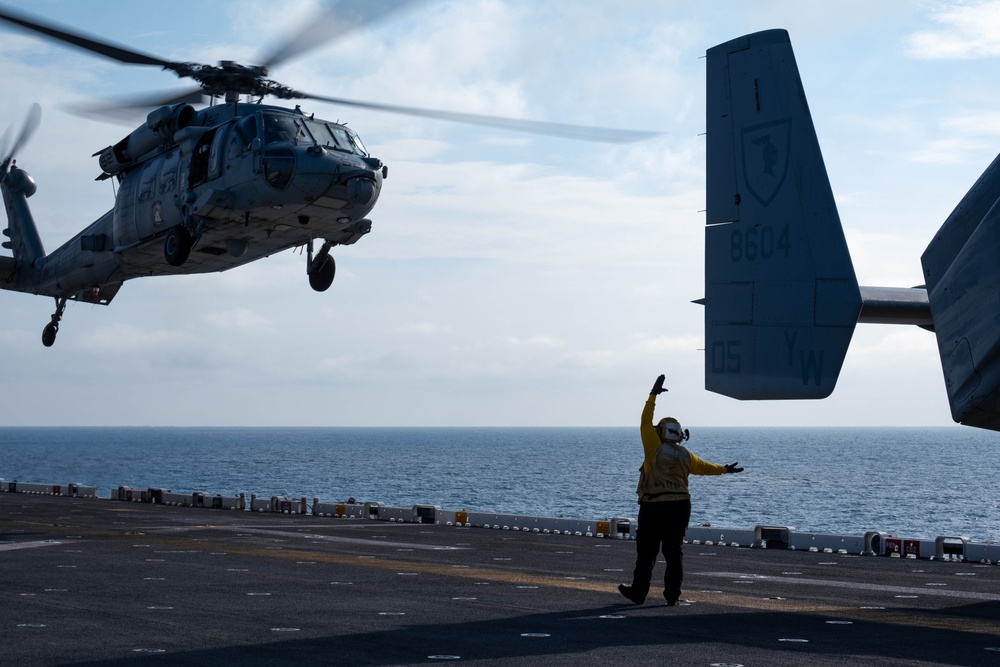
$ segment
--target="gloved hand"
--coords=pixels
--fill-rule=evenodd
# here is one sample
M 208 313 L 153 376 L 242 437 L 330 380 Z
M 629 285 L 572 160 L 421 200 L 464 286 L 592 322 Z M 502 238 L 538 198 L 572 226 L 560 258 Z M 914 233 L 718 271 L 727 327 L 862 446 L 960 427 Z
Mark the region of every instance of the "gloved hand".
M 650 394 L 655 396 L 668 391 L 667 389 L 662 386 L 665 380 L 665 375 L 661 373 L 657 378 L 651 391 Z
M 737 473 L 741 472 L 745 469 L 738 466 L 738 462 L 734 462 L 725 466 L 727 473 Z

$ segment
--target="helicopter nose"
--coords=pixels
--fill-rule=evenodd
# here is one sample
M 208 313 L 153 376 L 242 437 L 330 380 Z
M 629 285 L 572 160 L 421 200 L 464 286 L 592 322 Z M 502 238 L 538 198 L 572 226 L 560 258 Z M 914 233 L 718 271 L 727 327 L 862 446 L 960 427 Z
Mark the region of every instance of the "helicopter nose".
M 334 152 L 328 152 L 322 159 L 329 179 L 325 194 L 330 197 L 345 200 L 348 206 L 361 209 L 373 206 L 378 197 L 381 186 L 381 172 L 377 170 L 371 159 L 366 159 L 351 155 L 344 155 Z M 381 169 L 381 161 L 377 166 Z
M 290 184 L 289 194 L 294 193 L 316 206 L 337 211 L 338 215 L 356 218 L 364 216 L 375 204 L 380 193 L 382 177 L 381 162 L 368 158 L 320 147 L 310 147 L 313 149 L 296 151 L 295 175 Z

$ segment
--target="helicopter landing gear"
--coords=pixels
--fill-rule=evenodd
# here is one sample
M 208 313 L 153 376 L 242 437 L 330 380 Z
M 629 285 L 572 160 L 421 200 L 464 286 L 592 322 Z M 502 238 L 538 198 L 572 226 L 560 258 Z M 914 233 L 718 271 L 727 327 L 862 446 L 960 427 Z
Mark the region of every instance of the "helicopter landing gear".
M 63 315 L 66 306 L 67 298 L 56 298 L 56 311 L 51 317 L 51 322 L 44 327 L 42 335 L 43 346 L 50 347 L 54 344 L 59 327 L 59 323 Z
M 319 269 L 309 274 L 309 278 L 310 286 L 316 291 L 320 292 L 325 291 L 331 286 L 335 276 L 336 268 L 334 258 L 328 255 L 323 260 Z
M 308 245 L 308 254 L 307 271 L 311 288 L 318 292 L 326 291 L 332 284 L 335 277 L 336 267 L 334 259 L 329 253 L 332 243 L 325 242 L 318 253 L 313 258 L 313 245 L 311 239 Z
M 186 262 L 190 254 L 193 244 L 193 240 L 189 231 L 182 225 L 177 225 L 170 230 L 167 235 L 164 242 L 164 257 L 168 264 L 179 267 Z

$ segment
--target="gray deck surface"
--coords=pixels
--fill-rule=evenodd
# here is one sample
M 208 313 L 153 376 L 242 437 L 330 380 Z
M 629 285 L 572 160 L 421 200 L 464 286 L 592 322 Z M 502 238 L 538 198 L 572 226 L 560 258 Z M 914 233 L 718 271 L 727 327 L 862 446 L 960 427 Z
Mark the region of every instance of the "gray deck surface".
M 0 665 L 122 664 L 205 665 L 409 665 L 456 661 L 484 665 L 928 665 L 1000 665 L 1000 567 L 993 565 L 696 545 L 685 546 L 685 604 L 666 608 L 656 587 L 645 605 L 633 606 L 617 593 L 616 584 L 630 579 L 635 542 L 485 529 L 227 511 L 0 493 Z

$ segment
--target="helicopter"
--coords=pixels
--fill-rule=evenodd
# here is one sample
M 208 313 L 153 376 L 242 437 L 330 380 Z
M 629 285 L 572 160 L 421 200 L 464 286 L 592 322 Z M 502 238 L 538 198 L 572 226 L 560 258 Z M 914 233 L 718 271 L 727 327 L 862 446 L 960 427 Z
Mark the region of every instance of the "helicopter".
M 333 29 L 326 8 L 252 67 L 227 60 L 214 65 L 166 60 L 0 6 L 0 21 L 125 65 L 157 67 L 199 84 L 190 90 L 153 95 L 98 109 L 108 112 L 151 108 L 144 122 L 118 142 L 95 152 L 101 172 L 96 181 L 112 179 L 117 185 L 114 207 L 51 253 L 46 253 L 26 200 L 38 190 L 34 180 L 14 159 L 40 123 L 41 107 L 33 105 L 9 150 L 0 140 L 0 184 L 8 221 L 2 245 L 12 256 L 0 255 L 0 288 L 55 298 L 55 310 L 42 332 L 43 346 L 54 345 L 68 301 L 109 305 L 127 279 L 225 271 L 291 248 L 305 248 L 307 282 L 318 293 L 330 288 L 337 272 L 332 247 L 353 245 L 373 229 L 370 217 L 388 176 L 388 166 L 369 152 L 357 132 L 343 123 L 324 120 L 302 110 L 264 103 L 265 98 L 304 100 L 588 141 L 623 143 L 648 139 L 660 133 L 584 126 L 350 100 L 298 91 L 268 78 L 269 70 L 323 43 L 384 18 L 411 3 L 376 4 Z

